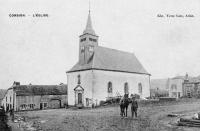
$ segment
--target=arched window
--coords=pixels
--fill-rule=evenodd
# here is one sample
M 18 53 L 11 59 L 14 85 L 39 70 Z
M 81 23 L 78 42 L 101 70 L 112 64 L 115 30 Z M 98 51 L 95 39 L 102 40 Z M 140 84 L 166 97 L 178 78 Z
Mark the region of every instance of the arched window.
M 108 93 L 112 93 L 112 83 L 110 82 L 108 82 Z
M 177 90 L 177 85 L 176 84 L 172 84 L 171 86 L 171 90 Z
M 142 83 L 139 83 L 138 86 L 138 90 L 139 94 L 142 94 Z
M 125 94 L 129 94 L 129 89 L 127 81 L 124 85 L 124 92 Z

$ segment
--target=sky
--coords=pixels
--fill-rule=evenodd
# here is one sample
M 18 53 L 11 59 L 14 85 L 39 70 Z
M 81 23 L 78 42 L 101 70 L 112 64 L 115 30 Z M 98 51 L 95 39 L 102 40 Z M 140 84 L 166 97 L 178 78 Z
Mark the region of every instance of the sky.
M 99 37 L 99 45 L 102 46 L 134 53 L 145 68 L 151 75 L 151 79 L 164 78 L 173 77 L 177 75 L 185 75 L 186 71 L 190 76 L 200 76 L 200 0 L 194 0 L 125 0 L 91 0 L 91 15 L 93 27 L 96 33 Z M 22 84 L 54 84 L 67 83 L 67 78 L 66 73 L 78 60 L 79 37 L 85 29 L 89 6 L 89 0 L 4 0 L 0 0 L 0 89 L 6 89 L 10 87 L 14 81 L 18 81 Z M 167 17 L 167 15 L 185 15 L 190 14 L 195 17 Z M 50 17 L 32 17 L 34 13 L 44 14 L 48 14 Z M 27 17 L 9 17 L 10 14 L 25 14 Z M 162 14 L 165 17 L 157 17 Z

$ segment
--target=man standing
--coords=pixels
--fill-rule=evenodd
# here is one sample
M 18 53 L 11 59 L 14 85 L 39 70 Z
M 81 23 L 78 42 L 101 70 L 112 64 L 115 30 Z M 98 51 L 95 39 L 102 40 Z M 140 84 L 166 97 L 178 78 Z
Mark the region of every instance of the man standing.
M 135 100 L 135 96 L 132 96 L 132 101 L 131 108 L 132 116 L 133 118 L 135 113 L 135 117 L 137 117 L 137 113 L 138 105 L 137 101 Z

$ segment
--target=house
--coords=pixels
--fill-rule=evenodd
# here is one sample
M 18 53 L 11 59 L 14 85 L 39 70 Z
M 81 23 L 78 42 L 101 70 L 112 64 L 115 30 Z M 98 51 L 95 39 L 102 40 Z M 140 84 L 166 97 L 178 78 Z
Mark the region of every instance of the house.
M 6 90 L 4 89 L 0 89 L 0 106 L 1 104 L 1 103 L 6 92 Z
M 185 76 L 178 76 L 171 79 L 170 78 L 169 91 L 169 95 L 172 97 L 180 98 L 181 97 L 200 97 L 200 79 L 197 75 L 197 77 L 189 77 L 187 73 L 186 74 Z
M 164 94 L 162 93 L 165 93 L 166 94 L 165 96 L 176 98 L 179 98 L 183 96 L 183 83 L 185 79 L 186 76 L 175 76 L 175 77 L 164 79 L 152 79 L 151 82 L 151 96 L 154 96 L 156 94 L 159 96 L 163 96 Z M 167 91 L 167 94 L 166 93 Z
M 91 17 L 89 11 L 86 27 L 82 34 L 79 38 L 79 60 L 71 69 L 66 72 L 67 76 L 68 90 L 68 104 L 75 106 L 86 106 L 84 107 L 99 106 L 100 102 L 114 97 L 121 96 L 125 94 L 138 94 L 142 98 L 150 96 L 150 75 L 145 69 L 133 53 L 118 50 L 100 46 L 98 40 L 98 36 L 95 32 L 92 26 Z
M 159 91 L 158 93 L 159 89 L 160 91 L 164 89 L 168 91 L 169 97 L 177 98 L 184 97 L 200 97 L 200 77 L 189 77 L 187 73 L 186 74 L 185 76 L 178 76 L 171 78 L 165 79 L 161 79 L 151 80 L 151 96 L 153 96 L 157 93 L 158 95 Z
M 188 79 L 190 78 L 184 80 L 183 85 L 183 96 L 186 97 L 196 97 L 200 98 L 200 77 L 193 77 L 195 78 L 190 79 L 192 78 Z
M 183 96 L 183 83 L 185 79 L 185 76 L 177 76 L 175 77 L 174 77 L 170 79 L 169 80 L 169 97 L 172 97 L 179 98 Z
M 18 82 L 14 82 L 12 86 L 7 90 L 2 101 L 2 105 L 6 111 L 9 111 L 10 109 L 14 109 L 14 111 L 29 110 L 41 109 L 56 108 L 60 108 L 65 106 L 66 104 L 67 106 L 67 85 L 63 84 L 59 85 L 20 85 L 20 83 Z

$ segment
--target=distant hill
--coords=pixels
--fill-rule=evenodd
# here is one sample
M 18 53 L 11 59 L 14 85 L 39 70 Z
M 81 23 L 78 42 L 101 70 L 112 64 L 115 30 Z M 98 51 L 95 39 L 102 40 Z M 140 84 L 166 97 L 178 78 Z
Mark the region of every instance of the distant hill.
M 156 89 L 163 90 L 167 90 L 168 78 L 164 79 L 151 79 L 150 85 L 151 83 L 151 89 Z
M 3 98 L 7 90 L 5 89 L 0 89 L 0 100 Z

